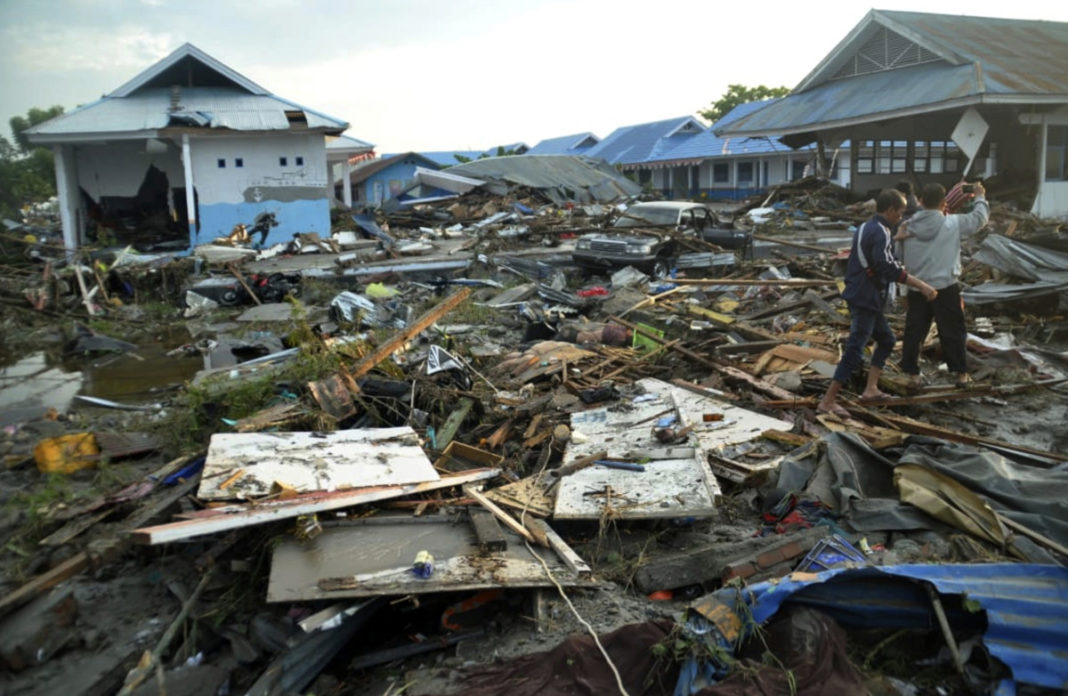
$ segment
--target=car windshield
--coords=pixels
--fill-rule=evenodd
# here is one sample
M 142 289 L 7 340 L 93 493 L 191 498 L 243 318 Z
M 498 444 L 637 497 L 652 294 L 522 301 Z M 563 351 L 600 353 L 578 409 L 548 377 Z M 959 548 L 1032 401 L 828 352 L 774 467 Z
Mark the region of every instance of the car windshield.
M 613 226 L 618 227 L 663 226 L 674 226 L 678 219 L 678 209 L 655 207 L 649 207 L 638 205 L 628 209 L 616 220 Z

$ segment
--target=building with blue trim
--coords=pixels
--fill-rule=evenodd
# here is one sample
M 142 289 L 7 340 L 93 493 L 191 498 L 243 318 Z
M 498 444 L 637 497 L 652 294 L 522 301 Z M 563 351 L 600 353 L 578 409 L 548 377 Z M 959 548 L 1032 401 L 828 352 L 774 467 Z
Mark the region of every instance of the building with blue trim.
M 342 134 L 349 124 L 277 96 L 192 45 L 187 43 L 102 98 L 29 129 L 26 135 L 37 145 L 51 146 L 55 155 L 58 194 L 65 246 L 70 250 L 88 242 L 116 241 L 144 248 L 184 250 L 229 234 L 236 223 L 251 224 L 260 213 L 273 213 L 278 224 L 267 237 L 267 244 L 290 240 L 294 234 L 314 232 L 324 237 L 330 234 L 329 183 L 325 138 Z
M 584 155 L 601 140 L 591 132 L 582 133 L 546 139 L 539 142 L 524 154 L 537 155 L 561 154 L 566 155 Z

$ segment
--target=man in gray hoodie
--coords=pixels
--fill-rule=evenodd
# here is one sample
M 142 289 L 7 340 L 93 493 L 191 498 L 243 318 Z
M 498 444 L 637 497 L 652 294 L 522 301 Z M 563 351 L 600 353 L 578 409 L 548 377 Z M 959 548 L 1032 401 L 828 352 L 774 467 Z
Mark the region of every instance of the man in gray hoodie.
M 966 363 L 966 330 L 958 279 L 961 272 L 960 249 L 962 236 L 973 234 L 984 226 L 989 218 L 989 206 L 985 198 L 985 189 L 981 183 L 975 183 L 974 208 L 969 213 L 947 215 L 941 212 L 946 192 L 941 184 L 928 184 L 922 189 L 920 198 L 923 208 L 914 215 L 897 238 L 904 240 L 903 263 L 909 273 L 924 280 L 938 291 L 937 298 L 929 302 L 921 293 L 909 290 L 906 321 L 902 350 L 901 369 L 910 376 L 915 386 L 922 384 L 918 362 L 921 345 L 929 330 L 932 318 L 937 326 L 944 359 L 958 386 L 965 387 L 971 382 Z

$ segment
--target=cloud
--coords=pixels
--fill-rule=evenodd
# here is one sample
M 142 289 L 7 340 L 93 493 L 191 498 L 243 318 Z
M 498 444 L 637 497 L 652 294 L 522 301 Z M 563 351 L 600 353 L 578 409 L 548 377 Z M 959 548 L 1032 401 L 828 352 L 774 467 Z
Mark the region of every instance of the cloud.
M 15 67 L 25 73 L 62 73 L 77 70 L 104 71 L 121 71 L 140 70 L 155 62 L 176 48 L 181 42 L 179 38 L 169 33 L 154 33 L 133 25 L 113 27 L 57 27 L 53 25 L 8 26 L 0 34 L 7 45 Z

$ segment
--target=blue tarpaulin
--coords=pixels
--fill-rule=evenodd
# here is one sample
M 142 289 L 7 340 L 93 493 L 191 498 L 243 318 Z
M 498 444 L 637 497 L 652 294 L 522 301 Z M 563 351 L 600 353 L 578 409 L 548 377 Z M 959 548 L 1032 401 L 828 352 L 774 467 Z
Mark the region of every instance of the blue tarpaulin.
M 931 603 L 923 583 L 929 583 L 942 595 L 960 595 L 975 612 L 947 607 L 951 626 L 982 629 L 982 642 L 990 654 L 1011 669 L 1013 679 L 1000 681 L 996 693 L 1005 696 L 1015 693 L 1016 683 L 1059 689 L 1068 688 L 1068 568 L 1055 565 L 1019 564 L 951 564 L 943 565 L 905 565 L 857 568 L 835 568 L 817 574 L 794 573 L 781 579 L 756 584 L 745 589 L 725 588 L 714 594 L 730 606 L 740 597 L 747 603 L 754 624 L 761 626 L 786 605 L 805 605 L 827 613 L 844 626 L 863 627 L 937 629 L 931 609 Z

